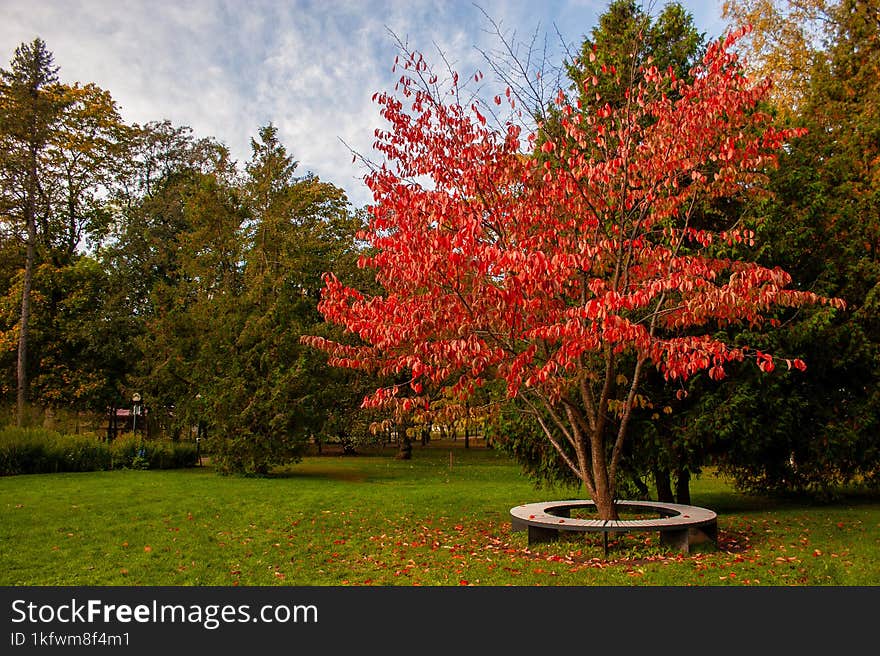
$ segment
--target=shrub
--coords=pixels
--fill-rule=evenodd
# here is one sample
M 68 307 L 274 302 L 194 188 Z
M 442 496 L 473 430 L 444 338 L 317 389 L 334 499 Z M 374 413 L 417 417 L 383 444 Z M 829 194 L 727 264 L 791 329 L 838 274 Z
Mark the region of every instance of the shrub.
M 135 435 L 127 434 L 108 444 L 94 434 L 68 435 L 45 429 L 6 428 L 0 430 L 0 475 L 93 471 L 117 468 L 144 469 L 165 469 L 191 467 L 197 465 L 197 452 L 195 444 L 161 440 L 149 441 Z
M 54 431 L 43 429 L 7 428 L 0 430 L 0 475 L 66 472 L 105 470 L 111 467 L 110 449 L 94 435 L 63 435 Z
M 148 469 L 167 469 L 191 467 L 197 465 L 197 451 L 195 443 L 185 442 L 176 442 L 165 440 L 146 440 L 130 433 L 118 437 L 111 445 L 114 468 Z

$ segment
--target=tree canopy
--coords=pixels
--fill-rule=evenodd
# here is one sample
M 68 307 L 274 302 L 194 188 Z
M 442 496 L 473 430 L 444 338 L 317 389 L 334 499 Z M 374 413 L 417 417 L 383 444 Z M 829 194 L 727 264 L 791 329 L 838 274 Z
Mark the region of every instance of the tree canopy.
M 407 372 L 407 384 L 378 389 L 364 404 L 410 411 L 428 403 L 424 387 L 448 387 L 464 399 L 488 377 L 504 379 L 508 395 L 529 400 L 545 434 L 594 499 L 602 517 L 614 517 L 614 482 L 644 366 L 655 365 L 668 380 L 685 379 L 702 370 L 721 380 L 727 364 L 752 358 L 760 369 L 772 372 L 778 360 L 765 351 L 719 338 L 713 328 L 734 323 L 761 325 L 770 309 L 830 301 L 810 292 L 786 288 L 791 278 L 780 269 L 723 256 L 727 246 L 754 239 L 751 231 L 714 232 L 691 223 L 697 200 L 754 193 L 781 146 L 798 132 L 776 128 L 759 108 L 770 82 L 749 80 L 730 49 L 741 33 L 710 45 L 701 64 L 686 81 L 649 63 L 641 71 L 643 81 L 619 90 L 624 104 L 615 107 L 597 91 L 588 106 L 558 90 L 561 134 L 544 134 L 539 157 L 528 156 L 539 134 L 524 135 L 514 122 L 493 130 L 477 106 L 462 107 L 430 87 L 433 77 L 422 54 L 412 52 L 405 61 L 399 97 L 385 92 L 376 96 L 389 129 L 377 132 L 376 146 L 388 162 L 366 178 L 376 200 L 364 237 L 376 251 L 360 263 L 374 270 L 385 295 L 365 295 L 328 275 L 320 310 L 363 341 L 358 347 L 313 337 L 308 342 L 331 353 L 333 364 L 390 374 Z M 599 87 L 599 76 L 615 79 L 616 71 L 597 67 L 585 87 Z M 783 360 L 788 367 L 803 368 L 801 360 Z

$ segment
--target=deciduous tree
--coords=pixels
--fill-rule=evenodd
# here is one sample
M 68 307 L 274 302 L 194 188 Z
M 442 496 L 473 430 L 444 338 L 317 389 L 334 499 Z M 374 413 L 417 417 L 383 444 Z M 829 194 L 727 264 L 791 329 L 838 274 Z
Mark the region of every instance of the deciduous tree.
M 751 25 L 752 31 L 740 42 L 739 47 L 746 56 L 753 74 L 763 77 L 771 77 L 775 82 L 770 94 L 778 111 L 787 116 L 802 108 L 810 84 L 811 72 L 817 53 L 821 51 L 823 38 L 834 29 L 833 0 L 724 0 L 721 13 L 733 30 Z
M 388 128 L 377 130 L 375 147 L 387 160 L 366 177 L 375 199 L 363 237 L 376 251 L 361 262 L 374 271 L 385 295 L 367 295 L 327 275 L 320 310 L 363 341 L 355 346 L 315 337 L 305 341 L 330 353 L 334 365 L 405 376 L 407 384 L 379 389 L 363 403 L 409 412 L 428 403 L 424 388 L 448 388 L 463 401 L 489 378 L 503 379 L 508 393 L 532 407 L 545 437 L 588 491 L 602 518 L 616 518 L 615 481 L 645 369 L 655 365 L 668 380 L 683 380 L 702 370 L 721 380 L 729 363 L 750 359 L 768 373 L 780 364 L 801 369 L 804 364 L 715 337 L 715 327 L 740 322 L 760 326 L 771 308 L 823 302 L 815 293 L 786 289 L 790 277 L 781 270 L 731 258 L 728 246 L 754 237 L 749 231 L 716 232 L 693 223 L 694 208 L 700 200 L 756 193 L 778 150 L 794 133 L 774 127 L 758 107 L 769 91 L 770 81 L 748 79 L 731 48 L 740 33 L 712 44 L 689 80 L 647 64 L 638 82 L 619 91 L 625 102 L 616 107 L 596 92 L 584 107 L 580 90 L 556 95 L 562 132 L 524 134 L 515 120 L 493 129 L 478 105 L 457 104 L 457 75 L 450 89 L 440 89 L 422 54 L 406 55 L 398 92 L 375 95 Z M 585 82 L 588 92 L 616 74 L 597 65 Z M 496 106 L 506 102 L 508 90 L 495 97 Z M 539 141 L 541 157 L 530 156 Z

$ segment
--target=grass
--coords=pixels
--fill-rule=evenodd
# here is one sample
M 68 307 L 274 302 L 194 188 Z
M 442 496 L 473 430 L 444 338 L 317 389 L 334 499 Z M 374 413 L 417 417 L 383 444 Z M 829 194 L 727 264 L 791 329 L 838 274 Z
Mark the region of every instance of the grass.
M 880 499 L 855 498 L 827 505 L 772 501 L 736 493 L 725 480 L 706 474 L 692 482 L 692 503 L 714 509 L 719 514 L 719 548 L 681 555 L 660 547 L 655 533 L 631 534 L 612 541 L 608 561 L 602 558 L 601 535 L 580 536 L 548 545 L 529 547 L 524 532 L 510 533 L 508 508 L 524 503 L 578 496 L 571 490 L 536 490 L 504 455 L 483 448 L 416 447 L 412 461 L 396 461 L 387 454 L 311 457 L 271 478 L 220 477 L 208 469 L 163 471 L 121 471 L 0 477 L 0 585 L 463 585 L 720 585 L 851 586 L 880 584 Z

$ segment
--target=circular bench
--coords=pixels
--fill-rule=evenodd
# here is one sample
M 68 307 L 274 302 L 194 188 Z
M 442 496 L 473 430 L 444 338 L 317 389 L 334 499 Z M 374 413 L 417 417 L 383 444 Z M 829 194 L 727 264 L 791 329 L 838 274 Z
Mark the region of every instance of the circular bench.
M 685 553 L 689 552 L 690 544 L 707 540 L 717 543 L 717 516 L 715 512 L 701 507 L 664 502 L 619 500 L 614 503 L 620 509 L 656 513 L 659 517 L 648 519 L 614 520 L 571 518 L 571 509 L 594 508 L 596 504 L 591 500 L 566 500 L 534 503 L 517 506 L 511 509 L 511 530 L 516 531 L 528 530 L 529 545 L 557 540 L 561 531 L 584 532 L 604 532 L 605 556 L 608 551 L 607 540 L 608 532 L 658 531 L 661 543 Z

